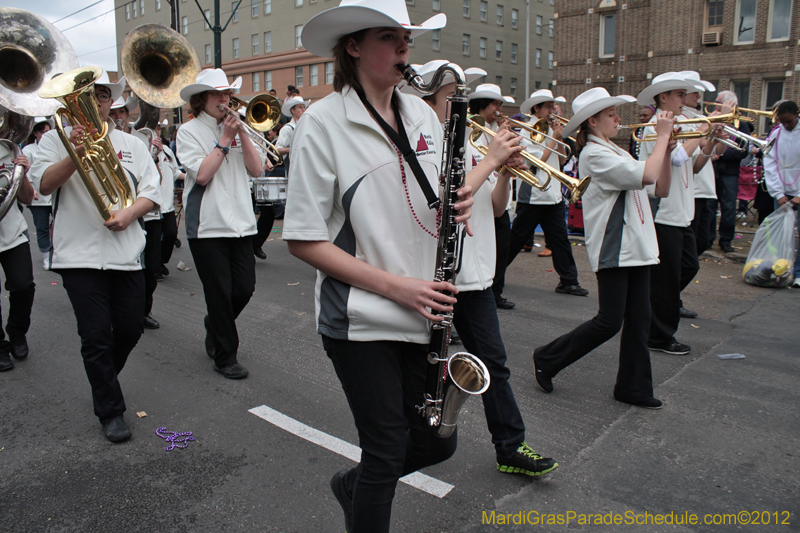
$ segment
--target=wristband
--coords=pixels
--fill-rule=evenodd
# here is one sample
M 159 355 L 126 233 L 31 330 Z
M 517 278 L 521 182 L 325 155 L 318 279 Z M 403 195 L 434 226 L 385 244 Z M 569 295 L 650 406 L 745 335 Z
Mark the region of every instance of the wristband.
M 219 148 L 223 153 L 226 157 L 227 156 L 230 150 L 230 148 L 221 146 L 219 143 L 215 142 L 215 148 Z

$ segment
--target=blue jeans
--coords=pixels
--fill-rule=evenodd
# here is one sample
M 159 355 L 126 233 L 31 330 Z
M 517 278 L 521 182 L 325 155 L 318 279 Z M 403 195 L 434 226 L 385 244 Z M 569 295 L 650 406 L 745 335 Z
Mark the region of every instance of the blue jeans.
M 719 228 L 719 245 L 725 244 L 730 245 L 734 237 L 735 227 L 735 221 L 737 205 L 738 183 L 739 176 L 722 174 L 716 177 L 716 188 L 720 211 Z
M 32 205 L 28 206 L 31 212 L 36 230 L 37 245 L 41 253 L 50 251 L 52 247 L 50 236 L 50 226 L 52 209 L 51 205 L 43 206 Z
M 457 294 L 457 302 L 454 309 L 454 323 L 466 350 L 480 359 L 486 366 L 491 377 L 490 388 L 481 396 L 489 430 L 498 455 L 511 456 L 525 439 L 525 427 L 509 382 L 510 372 L 506 365 L 507 356 L 501 336 L 495 300 L 491 287 L 481 291 L 465 291 Z

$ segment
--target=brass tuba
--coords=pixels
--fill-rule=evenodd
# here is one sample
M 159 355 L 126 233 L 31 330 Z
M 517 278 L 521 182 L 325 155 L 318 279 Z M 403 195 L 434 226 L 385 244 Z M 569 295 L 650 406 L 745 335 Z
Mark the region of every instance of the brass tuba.
M 99 111 L 94 94 L 94 84 L 103 72 L 100 67 L 86 67 L 76 69 L 57 76 L 43 86 L 38 93 L 40 97 L 57 99 L 64 107 L 56 111 L 56 126 L 59 135 L 94 203 L 105 221 L 112 219 L 111 211 L 116 205 L 120 209 L 130 207 L 135 200 L 133 191 L 113 145 L 109 138 L 109 122 L 103 119 Z M 84 151 L 82 156 L 72 144 L 62 124 L 62 116 L 66 116 L 73 125 L 82 125 L 85 129 L 77 139 Z
M 12 160 L 22 154 L 19 146 L 28 136 L 34 125 L 34 117 L 24 116 L 0 107 L 0 145 L 4 146 L 12 153 Z M 16 195 L 25 174 L 24 166 L 14 165 L 12 169 L 0 168 L 0 221 L 6 214 L 15 203 Z

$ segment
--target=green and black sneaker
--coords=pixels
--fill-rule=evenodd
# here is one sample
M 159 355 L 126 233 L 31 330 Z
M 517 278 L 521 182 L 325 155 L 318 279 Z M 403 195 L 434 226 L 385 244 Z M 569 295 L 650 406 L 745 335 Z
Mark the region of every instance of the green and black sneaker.
M 507 457 L 497 456 L 497 468 L 500 472 L 514 474 L 523 474 L 531 476 L 538 476 L 546 474 L 552 471 L 559 466 L 552 458 L 545 458 L 532 449 L 524 442 L 522 442 L 513 456 Z

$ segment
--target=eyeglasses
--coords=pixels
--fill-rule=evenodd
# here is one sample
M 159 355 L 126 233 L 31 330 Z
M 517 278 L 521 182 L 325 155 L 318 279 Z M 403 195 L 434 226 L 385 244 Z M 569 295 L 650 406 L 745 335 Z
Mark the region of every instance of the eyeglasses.
M 110 101 L 111 99 L 111 94 L 103 92 L 95 92 L 95 96 L 96 100 L 102 103 L 106 103 Z

